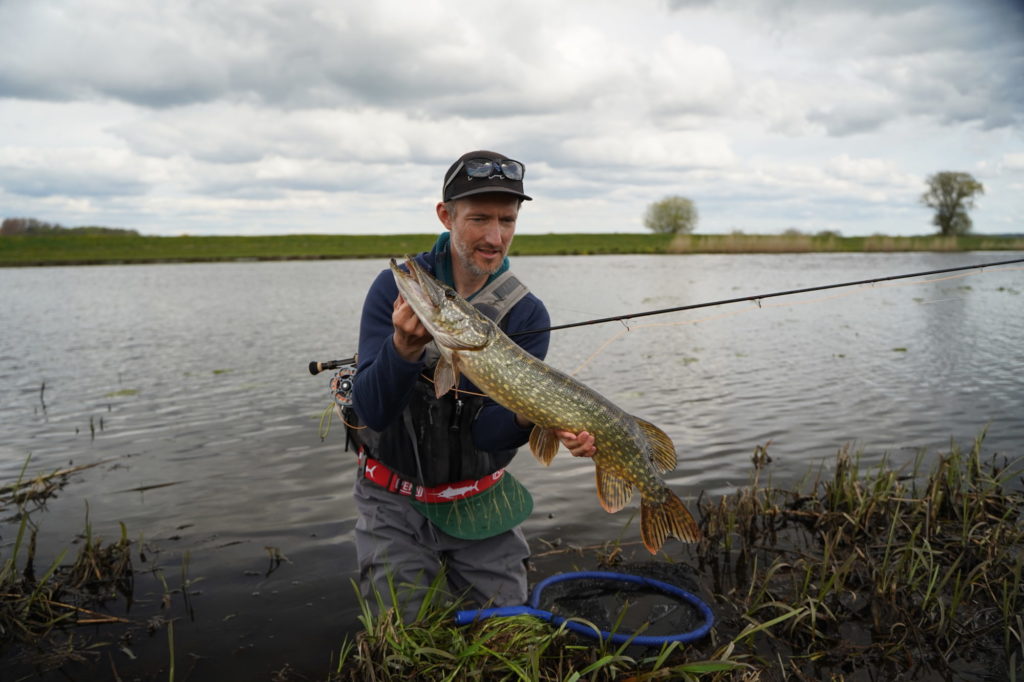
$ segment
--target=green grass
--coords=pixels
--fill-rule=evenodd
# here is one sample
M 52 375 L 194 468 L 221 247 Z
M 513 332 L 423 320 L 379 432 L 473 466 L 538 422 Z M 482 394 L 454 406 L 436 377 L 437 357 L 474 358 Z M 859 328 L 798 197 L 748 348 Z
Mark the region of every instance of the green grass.
M 275 260 L 400 257 L 429 249 L 437 236 L 433 234 L 401 235 L 291 235 L 254 237 L 244 236 L 192 236 L 166 237 L 65 233 L 52 234 L 0 236 L 0 266 L 19 266 L 249 260 Z M 839 237 L 831 235 L 815 236 L 789 233 L 782 235 L 689 235 L 678 237 L 646 233 L 517 235 L 511 250 L 512 255 L 561 255 L 675 253 L 784 253 L 818 251 L 933 251 L 1024 250 L 1024 239 L 971 236 L 955 238 L 931 237 Z
M 837 454 L 831 473 L 790 492 L 764 482 L 770 461 L 766 447 L 755 448 L 753 482 L 735 494 L 700 503 L 704 540 L 697 546 L 678 545 L 673 559 L 695 564 L 717 619 L 708 639 L 685 645 L 676 643 L 646 651 L 588 640 L 529 617 L 490 619 L 461 628 L 452 624 L 454 606 L 429 599 L 414 621 L 406 621 L 392 609 L 372 609 L 362 599 L 364 632 L 343 647 L 333 681 L 374 679 L 383 682 L 413 679 L 422 671 L 430 671 L 429 680 L 657 680 L 870 679 L 951 679 L 967 668 L 992 679 L 1020 679 L 1024 657 L 1024 568 L 1024 495 L 1010 489 L 1021 473 L 1021 462 L 981 461 L 982 434 L 967 452 L 953 443 L 927 473 L 920 470 L 926 454 L 922 452 L 911 471 L 896 470 L 884 461 L 875 471 L 863 471 L 858 458 L 844 449 Z M 597 558 L 605 566 L 615 564 L 618 551 Z
M 716 623 L 704 641 L 645 649 L 598 642 L 529 617 L 493 618 L 460 628 L 452 621 L 456 608 L 435 583 L 419 611 L 410 620 L 384 605 L 396 600 L 360 601 L 363 631 L 342 645 L 325 677 L 329 682 L 421 680 L 711 680 L 959 679 L 966 669 L 984 679 L 1024 680 L 1024 495 L 1019 491 L 1023 463 L 998 456 L 982 459 L 983 433 L 966 450 L 953 443 L 941 453 L 920 452 L 916 460 L 896 469 L 886 460 L 870 471 L 844 447 L 819 475 L 788 491 L 771 485 L 768 447 L 755 447 L 751 482 L 734 494 L 698 502 L 704 539 L 697 545 L 673 544 L 666 559 L 691 565 L 700 579 L 699 595 L 715 610 Z M 35 525 L 28 516 L 82 467 L 28 477 L 27 463 L 16 481 L 0 487 L 0 511 L 12 506 L 18 513 L 13 538 L 0 548 L 0 647 L 26 649 L 52 669 L 99 651 L 113 641 L 90 643 L 86 636 L 54 637 L 59 633 L 126 621 L 95 610 L 119 595 L 129 598 L 133 588 L 129 540 L 122 524 L 120 538 L 107 544 L 93 534 L 87 518 L 77 559 L 65 565 L 66 550 L 36 570 Z M 600 548 L 568 548 L 562 562 L 592 561 L 615 570 L 626 546 L 613 541 Z M 181 571 L 181 594 L 188 612 L 190 587 L 187 553 Z M 171 667 L 188 653 L 175 650 L 175 632 L 166 620 Z M 157 569 L 165 603 L 176 593 Z M 270 546 L 271 559 L 288 560 Z M 542 551 L 533 561 L 550 561 Z
M 752 235 L 737 233 L 722 235 L 680 235 L 669 243 L 668 251 L 672 253 L 791 253 L 814 252 L 896 252 L 917 251 L 944 252 L 990 250 L 1024 250 L 1024 239 L 999 237 L 973 236 L 945 237 L 936 235 L 907 237 L 894 237 L 878 235 L 867 237 L 841 237 L 827 233 L 816 235 L 788 232 L 780 235 Z

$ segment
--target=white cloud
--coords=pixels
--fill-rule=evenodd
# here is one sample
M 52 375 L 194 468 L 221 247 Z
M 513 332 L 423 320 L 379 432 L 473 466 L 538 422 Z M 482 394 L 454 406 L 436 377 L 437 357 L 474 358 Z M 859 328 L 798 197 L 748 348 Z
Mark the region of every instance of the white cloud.
M 62 196 L 71 197 L 112 197 L 144 194 L 162 175 L 160 167 L 137 158 L 122 150 L 106 148 L 77 148 L 43 149 L 23 147 L 0 147 L 0 173 L 5 191 L 12 194 L 34 197 Z
M 101 0 L 84 4 L 55 0 L 0 2 L 0 191 L 5 211 L 71 224 L 113 222 L 157 233 L 285 231 L 434 231 L 431 209 L 446 165 L 466 148 L 496 148 L 524 160 L 533 204 L 521 229 L 640 230 L 644 205 L 666 193 L 683 193 L 697 200 L 705 230 L 841 225 L 846 233 L 917 233 L 931 228 L 915 202 L 926 174 L 949 168 L 978 170 L 987 186 L 976 227 L 1012 222 L 1022 209 L 1010 182 L 1024 167 L 1024 13 L 1012 3 L 780 1 L 525 1 L 501 7 L 445 1 L 346 3 L 306 0 L 187 4 Z
M 637 131 L 630 130 L 615 134 L 598 137 L 570 138 L 562 144 L 565 159 L 580 168 L 590 165 L 626 166 L 641 171 L 666 168 L 687 168 L 730 165 L 735 159 L 726 137 L 715 133 L 685 132 L 660 132 L 655 130 Z
M 1024 171 L 1024 152 L 1007 154 L 1002 157 L 1000 165 L 1004 169 L 1013 172 L 1019 172 Z

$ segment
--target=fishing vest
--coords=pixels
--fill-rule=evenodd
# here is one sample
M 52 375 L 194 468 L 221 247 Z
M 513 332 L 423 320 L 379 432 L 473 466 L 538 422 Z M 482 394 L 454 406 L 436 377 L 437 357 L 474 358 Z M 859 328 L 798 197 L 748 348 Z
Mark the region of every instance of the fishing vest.
M 515 454 L 517 448 L 495 451 L 477 450 L 472 441 L 472 425 L 484 405 L 485 398 L 452 390 L 440 398 L 435 397 L 433 384 L 422 375 L 431 376 L 441 354 L 433 341 L 425 349 L 426 368 L 416 382 L 408 403 L 398 418 L 382 431 L 375 431 L 369 428 L 347 428 L 349 437 L 369 456 L 381 462 L 403 479 L 425 486 L 435 486 L 447 483 L 481 478 L 505 467 Z M 519 279 L 507 270 L 473 296 L 472 305 L 505 329 L 507 313 L 530 291 Z M 346 422 L 355 424 L 356 415 L 350 410 Z

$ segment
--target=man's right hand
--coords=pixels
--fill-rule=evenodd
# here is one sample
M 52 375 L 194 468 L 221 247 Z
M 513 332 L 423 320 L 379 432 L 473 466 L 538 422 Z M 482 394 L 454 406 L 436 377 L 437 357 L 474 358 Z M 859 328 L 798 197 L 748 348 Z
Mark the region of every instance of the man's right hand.
M 393 343 L 396 350 L 401 357 L 411 363 L 419 360 L 427 343 L 431 341 L 432 337 L 422 324 L 412 308 L 399 293 L 394 303 L 392 318 L 394 328 Z

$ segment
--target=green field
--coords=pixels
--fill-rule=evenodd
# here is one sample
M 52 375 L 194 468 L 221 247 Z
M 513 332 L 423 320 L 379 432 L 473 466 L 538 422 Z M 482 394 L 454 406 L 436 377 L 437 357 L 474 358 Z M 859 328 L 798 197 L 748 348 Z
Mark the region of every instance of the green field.
M 312 235 L 204 237 L 198 236 L 161 237 L 126 235 L 53 234 L 47 235 L 9 235 L 0 237 L 0 266 L 83 265 L 89 264 L 361 258 L 400 256 L 429 249 L 437 235 L 429 234 L 399 235 Z M 518 235 L 513 243 L 512 255 L 552 255 L 654 253 L 784 253 L 807 252 L 1024 250 L 1024 239 L 986 236 L 942 237 L 842 237 L 826 235 L 748 235 L 744 234 L 671 236 L 639 233 L 613 233 L 609 234 L 572 234 Z

